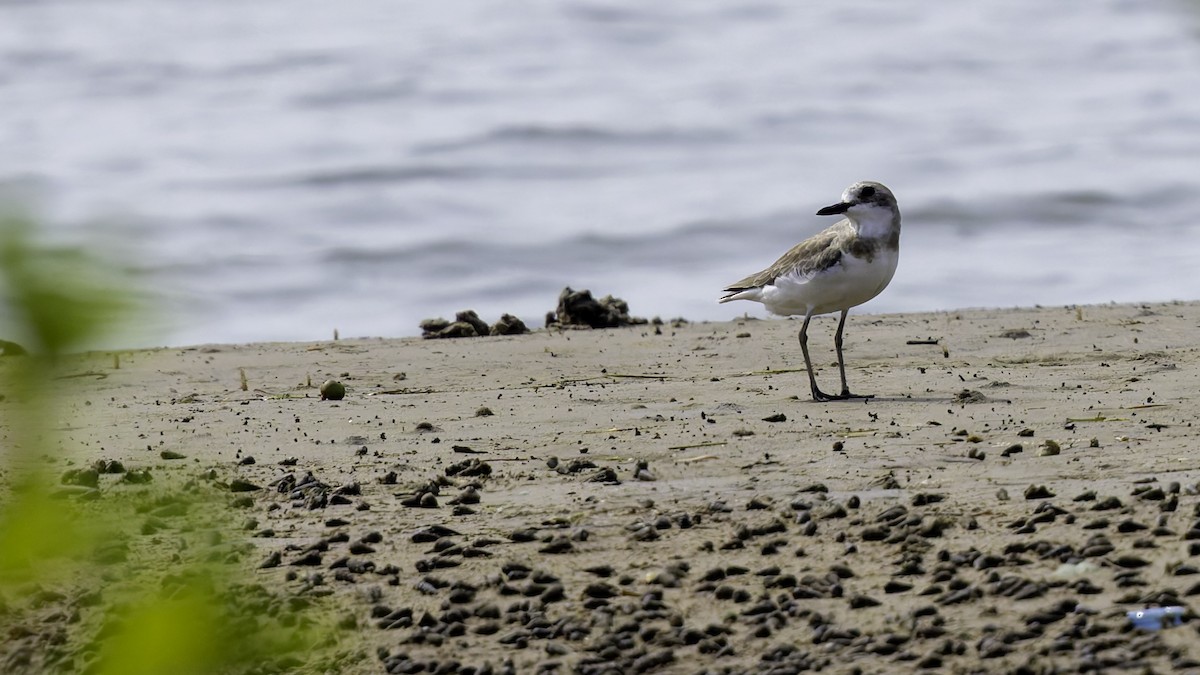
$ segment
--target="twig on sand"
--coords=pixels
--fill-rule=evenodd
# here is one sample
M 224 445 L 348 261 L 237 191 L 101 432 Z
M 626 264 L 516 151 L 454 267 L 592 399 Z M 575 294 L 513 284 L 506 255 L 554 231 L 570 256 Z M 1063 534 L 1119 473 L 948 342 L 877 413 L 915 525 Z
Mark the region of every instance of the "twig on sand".
M 674 379 L 674 377 L 663 374 L 636 374 L 614 373 L 604 375 L 607 377 L 623 378 L 646 379 Z
M 663 374 L 606 373 L 599 375 L 575 378 L 564 378 L 553 384 L 547 385 L 536 385 L 537 387 L 556 386 L 560 387 L 572 384 L 584 383 L 598 380 L 614 378 L 639 379 L 664 380 L 673 379 L 671 380 L 682 379 Z
M 674 446 L 670 446 L 668 450 L 680 450 L 698 448 L 707 447 L 722 446 L 727 445 L 727 441 L 716 441 L 712 442 L 706 442 L 693 444 Z
M 843 438 L 851 438 L 871 436 L 877 433 L 879 429 L 847 429 L 847 430 L 835 433 L 834 435 Z
M 785 374 L 790 373 L 807 372 L 806 368 L 791 368 L 787 369 L 771 369 L 752 371 L 744 373 L 731 375 L 735 377 L 740 377 L 764 375 Z
M 387 390 L 367 393 L 368 396 L 389 395 L 427 394 L 435 393 L 434 389 L 430 387 L 423 388 L 407 388 Z
M 1067 423 L 1086 422 L 1105 422 L 1128 421 L 1128 418 L 1114 417 L 1108 417 L 1098 414 L 1093 417 L 1083 418 L 1067 418 Z
M 617 428 L 599 429 L 586 430 L 582 433 L 589 434 L 609 433 L 626 432 L 640 432 L 640 430 L 645 428 L 654 426 L 656 425 L 648 425 L 645 426 Z
M 718 459 L 721 457 L 711 454 L 705 454 L 676 460 L 677 462 L 684 463 L 688 463 L 711 460 Z

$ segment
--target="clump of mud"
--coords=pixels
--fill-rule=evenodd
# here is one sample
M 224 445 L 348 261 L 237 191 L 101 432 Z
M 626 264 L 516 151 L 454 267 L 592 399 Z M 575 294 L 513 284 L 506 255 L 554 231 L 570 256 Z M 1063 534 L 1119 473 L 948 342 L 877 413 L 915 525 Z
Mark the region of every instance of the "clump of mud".
M 559 296 L 556 310 L 546 314 L 546 327 L 605 328 L 634 325 L 642 325 L 650 323 L 646 318 L 630 316 L 628 302 L 608 294 L 598 300 L 593 297 L 590 290 L 576 291 L 566 286 Z M 420 324 L 423 338 L 432 339 L 524 334 L 530 332 L 524 322 L 517 317 L 506 313 L 495 323 L 490 326 L 480 318 L 474 310 L 465 310 L 457 313 L 453 322 L 439 317 L 422 320 Z
M 425 319 L 419 324 L 423 332 L 422 337 L 427 339 L 473 337 L 492 335 L 511 335 L 529 333 L 528 329 L 522 320 L 515 316 L 506 313 L 495 323 L 489 327 L 474 310 L 465 310 L 457 313 L 454 322 L 441 318 Z
M 607 295 L 597 301 L 588 290 L 576 291 L 567 286 L 560 294 L 556 311 L 548 313 L 546 319 L 547 327 L 587 326 L 593 328 L 605 328 L 623 326 L 648 324 L 648 319 L 630 316 L 628 304 L 624 300 Z

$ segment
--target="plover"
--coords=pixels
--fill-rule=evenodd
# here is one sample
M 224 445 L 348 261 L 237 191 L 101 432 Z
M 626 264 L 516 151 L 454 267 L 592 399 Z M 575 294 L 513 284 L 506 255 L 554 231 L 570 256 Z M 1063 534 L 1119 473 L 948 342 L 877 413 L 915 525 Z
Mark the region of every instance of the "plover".
M 898 263 L 901 216 L 892 192 L 879 182 L 864 181 L 853 184 L 845 190 L 839 203 L 818 210 L 817 215 L 845 214 L 845 218 L 823 231 L 796 245 L 768 268 L 732 284 L 724 289 L 728 294 L 718 299 L 721 303 L 737 300 L 750 300 L 762 303 L 771 313 L 785 316 L 804 315 L 799 337 L 814 401 L 824 401 L 870 397 L 851 394 L 846 381 L 842 336 L 848 310 L 877 296 L 890 283 Z M 812 316 L 836 312 L 841 314 L 834 340 L 841 382 L 841 392 L 836 395 L 825 394 L 818 388 L 809 353 L 807 331 Z

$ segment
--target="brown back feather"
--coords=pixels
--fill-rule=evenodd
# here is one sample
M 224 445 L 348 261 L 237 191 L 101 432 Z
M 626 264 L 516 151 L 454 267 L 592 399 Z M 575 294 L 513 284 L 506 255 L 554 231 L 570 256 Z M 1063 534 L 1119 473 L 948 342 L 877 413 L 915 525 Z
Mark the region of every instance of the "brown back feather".
M 792 273 L 802 276 L 811 276 L 838 263 L 847 249 L 856 240 L 856 231 L 848 220 L 842 220 L 837 223 L 791 248 L 769 267 L 734 283 L 723 290 L 732 294 L 752 288 L 762 287 L 773 283 L 779 277 Z

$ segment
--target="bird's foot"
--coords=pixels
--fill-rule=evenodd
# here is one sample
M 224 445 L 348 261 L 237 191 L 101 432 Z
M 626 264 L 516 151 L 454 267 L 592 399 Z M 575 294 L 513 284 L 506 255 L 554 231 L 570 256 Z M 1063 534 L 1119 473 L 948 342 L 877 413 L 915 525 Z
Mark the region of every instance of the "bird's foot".
M 813 400 L 819 402 L 824 402 L 855 399 L 871 399 L 876 395 L 866 395 L 854 394 L 845 389 L 839 394 L 835 395 L 831 394 L 827 394 L 817 389 L 812 390 Z

